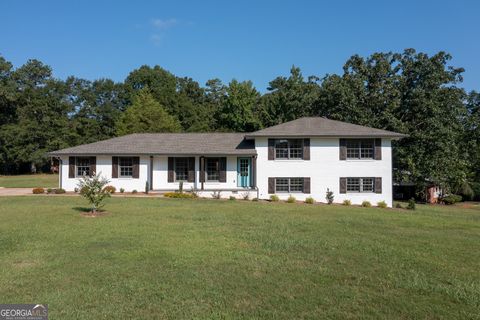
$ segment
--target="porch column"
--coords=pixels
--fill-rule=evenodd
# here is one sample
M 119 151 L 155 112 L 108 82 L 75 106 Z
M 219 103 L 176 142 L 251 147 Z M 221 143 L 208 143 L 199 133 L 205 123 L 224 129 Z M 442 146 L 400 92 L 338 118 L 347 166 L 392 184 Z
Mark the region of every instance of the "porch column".
M 253 155 L 255 156 L 252 156 L 252 186 L 254 189 L 257 185 L 257 155 Z
M 153 190 L 153 155 L 150 156 L 149 175 L 149 179 L 150 181 L 149 186 L 149 190 Z
M 200 156 L 200 175 L 199 180 L 201 184 L 201 190 L 204 190 L 205 174 L 205 158 L 204 156 Z

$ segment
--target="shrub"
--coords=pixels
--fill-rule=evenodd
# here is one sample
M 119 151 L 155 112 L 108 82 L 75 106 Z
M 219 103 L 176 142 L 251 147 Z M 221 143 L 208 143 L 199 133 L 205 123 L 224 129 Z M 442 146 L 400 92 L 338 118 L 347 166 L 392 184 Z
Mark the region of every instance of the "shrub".
M 326 199 L 328 204 L 332 204 L 334 200 L 334 196 L 333 192 L 328 189 L 330 188 L 327 188 L 326 195 Z
M 315 202 L 314 198 L 312 197 L 308 197 L 305 199 L 305 203 L 308 204 L 314 204 Z
M 192 198 L 198 198 L 198 191 L 193 187 L 192 186 L 190 192 L 192 196 Z
M 91 177 L 85 176 L 79 181 L 78 185 L 81 191 L 81 195 L 88 200 L 92 207 L 91 211 L 93 214 L 97 214 L 97 209 L 103 206 L 102 203 L 104 199 L 111 196 L 110 193 L 105 191 L 105 187 L 109 182 L 109 180 L 100 176 L 95 174 Z
M 37 187 L 39 188 L 35 188 L 32 190 L 33 194 L 41 194 L 45 193 L 45 190 L 43 188 Z
M 236 196 L 235 198 L 233 195 L 229 197 L 229 200 L 233 200 L 232 201 L 236 200 Z
M 407 207 L 405 207 L 409 210 L 415 210 L 416 208 L 416 204 L 414 198 L 411 198 L 408 202 Z
M 469 200 L 473 200 L 475 195 L 475 192 L 472 187 L 471 184 L 466 181 L 464 181 L 460 186 L 457 191 L 458 194 L 461 195 L 462 199 Z
M 111 193 L 109 194 L 114 194 L 116 192 L 116 188 L 113 186 L 106 186 L 103 191 L 106 192 Z
M 164 197 L 171 198 L 183 198 L 181 199 L 190 198 L 195 198 L 196 196 L 192 195 L 194 194 L 188 193 L 173 192 L 169 192 L 164 194 Z
M 220 199 L 221 197 L 221 192 L 219 191 L 214 191 L 212 194 L 212 198 L 215 199 Z
M 179 184 L 179 192 L 182 193 L 183 193 L 183 181 L 180 181 Z
M 135 188 L 133 191 L 132 189 L 132 194 L 137 194 L 138 192 Z
M 296 202 L 296 198 L 294 196 L 290 195 L 287 200 L 286 202 L 289 203 L 294 203 Z
M 441 202 L 447 205 L 452 205 L 458 202 L 462 201 L 462 197 L 460 195 L 450 194 L 451 195 L 444 196 L 441 200 Z
M 54 192 L 56 194 L 62 194 L 66 193 L 65 189 L 61 188 L 57 188 L 59 189 L 55 189 Z
M 279 201 L 279 197 L 276 195 L 274 194 L 270 196 L 270 200 L 273 202 L 277 202 Z
M 50 188 L 47 188 L 46 192 L 48 193 L 46 194 L 50 194 L 54 192 L 54 189 Z
M 120 193 L 124 193 L 125 191 L 125 189 L 123 188 L 121 188 L 119 189 Z
M 396 208 L 403 209 L 403 207 L 401 203 L 399 202 L 398 201 L 395 205 Z
M 382 208 L 387 208 L 387 203 L 384 201 L 379 201 L 381 202 L 377 202 L 377 207 Z
M 350 206 L 351 204 L 351 200 L 345 199 L 342 204 L 345 206 Z
M 79 191 L 78 187 L 75 187 L 74 190 L 75 193 L 78 193 Z
M 242 199 L 245 200 L 249 200 L 249 196 L 250 196 L 249 192 L 244 192 L 242 195 Z
M 365 201 L 362 202 L 361 206 L 363 207 L 367 207 L 367 208 L 371 207 L 371 203 L 370 202 L 365 200 Z

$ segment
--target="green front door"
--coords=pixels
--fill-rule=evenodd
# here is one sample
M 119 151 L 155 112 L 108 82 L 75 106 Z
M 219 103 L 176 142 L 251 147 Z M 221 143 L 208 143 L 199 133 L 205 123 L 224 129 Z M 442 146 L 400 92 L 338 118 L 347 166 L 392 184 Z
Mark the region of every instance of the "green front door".
M 251 165 L 251 158 L 238 158 L 237 165 L 237 185 L 240 187 L 250 187 Z

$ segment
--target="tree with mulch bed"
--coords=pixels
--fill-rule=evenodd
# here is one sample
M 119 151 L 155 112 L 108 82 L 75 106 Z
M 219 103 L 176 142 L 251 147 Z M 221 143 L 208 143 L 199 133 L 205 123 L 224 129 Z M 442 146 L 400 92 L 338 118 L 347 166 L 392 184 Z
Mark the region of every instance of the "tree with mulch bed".
M 101 176 L 94 173 L 91 177 L 84 175 L 78 184 L 79 189 L 82 196 L 87 199 L 91 206 L 90 214 L 94 216 L 98 215 L 98 209 L 104 206 L 103 201 L 107 198 L 111 196 L 111 194 L 105 187 L 109 182 L 109 180 Z

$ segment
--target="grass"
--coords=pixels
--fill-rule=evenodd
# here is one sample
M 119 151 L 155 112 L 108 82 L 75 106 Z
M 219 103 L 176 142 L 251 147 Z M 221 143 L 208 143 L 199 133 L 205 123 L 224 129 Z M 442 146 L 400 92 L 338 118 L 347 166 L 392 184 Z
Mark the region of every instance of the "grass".
M 0 187 L 13 188 L 27 188 L 42 187 L 46 188 L 51 187 L 58 187 L 58 174 L 32 174 L 28 175 L 22 175 L 4 176 L 0 176 Z
M 416 211 L 355 207 L 235 201 L 143 198 L 110 198 L 105 208 L 107 215 L 95 218 L 80 216 L 86 205 L 80 197 L 31 196 L 0 198 L 0 294 L 2 303 L 48 303 L 51 319 L 176 319 L 265 318 L 269 319 L 358 318 L 439 318 L 473 319 L 479 317 L 480 299 L 480 208 L 418 206 Z

